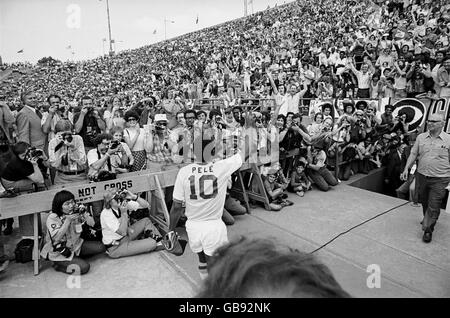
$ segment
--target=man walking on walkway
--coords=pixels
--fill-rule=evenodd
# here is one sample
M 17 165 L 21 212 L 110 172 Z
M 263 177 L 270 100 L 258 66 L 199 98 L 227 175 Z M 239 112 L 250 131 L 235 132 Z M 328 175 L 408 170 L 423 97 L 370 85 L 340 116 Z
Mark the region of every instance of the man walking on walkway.
M 443 129 L 445 123 L 443 115 L 438 114 L 432 114 L 427 121 L 428 127 L 428 131 L 419 135 L 413 147 L 401 177 L 402 181 L 406 181 L 408 177 L 408 170 L 418 158 L 417 179 L 418 185 L 419 199 L 422 203 L 424 218 L 422 222 L 422 226 L 424 233 L 423 240 L 426 244 L 432 241 L 432 233 L 439 217 L 442 202 L 446 194 L 446 188 L 450 182 L 450 135 L 444 132 Z

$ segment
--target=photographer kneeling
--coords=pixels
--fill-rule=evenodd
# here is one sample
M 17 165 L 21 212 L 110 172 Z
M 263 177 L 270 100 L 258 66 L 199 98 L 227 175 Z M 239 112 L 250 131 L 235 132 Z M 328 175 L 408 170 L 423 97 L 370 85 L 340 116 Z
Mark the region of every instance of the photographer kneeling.
M 149 203 L 143 199 L 127 190 L 123 190 L 119 192 L 112 191 L 108 192 L 104 195 L 104 208 L 101 214 L 101 219 L 103 242 L 107 250 L 107 254 L 112 258 L 118 258 L 150 252 L 156 250 L 160 250 L 164 248 L 161 242 L 162 238 L 158 230 L 152 223 L 149 218 L 144 218 L 130 226 L 129 223 L 129 213 L 136 210 L 149 208 Z
M 48 217 L 46 222 L 47 228 L 47 240 L 41 252 L 41 256 L 46 259 L 53 261 L 55 270 L 67 273 L 72 275 L 74 269 L 79 270 L 79 274 L 84 274 L 89 271 L 90 265 L 84 258 L 99 254 L 105 252 L 105 247 L 100 241 L 86 241 L 81 238 L 83 231 L 83 224 L 85 223 L 89 226 L 94 226 L 94 221 L 83 205 L 77 205 L 73 194 L 64 190 L 55 194 L 52 204 L 52 212 Z

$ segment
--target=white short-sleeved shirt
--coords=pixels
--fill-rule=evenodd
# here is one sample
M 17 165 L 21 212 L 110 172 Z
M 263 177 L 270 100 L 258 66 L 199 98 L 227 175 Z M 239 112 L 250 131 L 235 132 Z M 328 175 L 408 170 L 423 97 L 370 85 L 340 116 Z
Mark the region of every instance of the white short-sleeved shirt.
M 185 214 L 189 221 L 201 221 L 221 219 L 226 195 L 227 182 L 232 173 L 241 167 L 242 163 L 241 154 L 237 154 L 224 160 L 206 164 L 191 164 L 180 169 L 175 184 L 173 195 L 174 200 L 185 202 L 186 207 Z
M 89 168 L 92 164 L 105 157 L 106 156 L 100 153 L 100 159 L 97 152 L 98 151 L 97 148 L 93 148 L 95 149 L 91 149 L 87 154 L 87 159 Z M 106 160 L 104 164 L 99 170 L 107 170 L 111 172 L 116 172 L 113 166 L 111 164 L 111 171 L 109 169 L 108 164 L 108 160 Z
M 117 218 L 112 209 L 103 209 L 100 216 L 100 220 L 102 229 L 102 237 L 103 244 L 108 245 L 113 243 L 114 241 L 122 239 L 124 236 L 117 233 L 120 226 L 120 218 Z M 125 208 L 129 211 L 135 211 L 139 209 L 140 205 L 135 201 L 130 201 Z M 125 211 L 120 213 L 126 213 Z

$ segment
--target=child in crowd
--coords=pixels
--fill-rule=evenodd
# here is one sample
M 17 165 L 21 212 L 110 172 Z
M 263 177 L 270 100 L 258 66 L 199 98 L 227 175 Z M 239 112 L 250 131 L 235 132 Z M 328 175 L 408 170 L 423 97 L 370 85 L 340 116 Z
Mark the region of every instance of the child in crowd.
M 271 203 L 271 210 L 279 210 L 279 207 L 292 206 L 293 202 L 286 200 L 288 196 L 285 192 L 288 186 L 288 183 L 280 183 L 278 179 L 278 169 L 272 168 L 267 172 L 267 176 L 264 181 L 264 187 L 269 198 L 269 202 Z
M 298 196 L 303 197 L 306 191 L 310 190 L 312 185 L 310 181 L 307 177 L 305 172 L 305 168 L 306 164 L 304 161 L 299 161 L 294 171 L 292 172 L 290 182 L 288 189 L 288 190 L 297 194 Z

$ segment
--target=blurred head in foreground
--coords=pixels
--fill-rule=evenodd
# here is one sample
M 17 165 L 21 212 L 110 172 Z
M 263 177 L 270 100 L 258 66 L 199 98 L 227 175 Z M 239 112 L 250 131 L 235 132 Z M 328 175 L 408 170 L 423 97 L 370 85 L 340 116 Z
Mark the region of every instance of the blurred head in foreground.
M 345 298 L 351 296 L 341 288 L 331 272 L 326 266 L 318 262 L 314 256 L 287 247 L 276 245 L 272 240 L 264 239 L 248 239 L 243 237 L 237 241 L 229 243 L 216 251 L 211 260 L 208 270 L 208 277 L 197 297 L 202 298 Z

